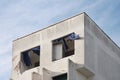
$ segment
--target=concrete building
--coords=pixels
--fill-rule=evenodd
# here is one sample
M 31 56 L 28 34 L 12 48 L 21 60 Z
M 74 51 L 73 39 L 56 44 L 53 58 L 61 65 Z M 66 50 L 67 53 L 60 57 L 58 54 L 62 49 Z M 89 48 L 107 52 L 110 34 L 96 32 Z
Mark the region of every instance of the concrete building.
M 60 22 L 38 31 L 18 39 L 13 41 L 13 48 L 12 69 L 11 80 L 120 80 L 120 48 L 102 31 L 95 22 L 86 15 L 86 13 L 82 13 L 78 15 L 70 18 L 66 20 Z

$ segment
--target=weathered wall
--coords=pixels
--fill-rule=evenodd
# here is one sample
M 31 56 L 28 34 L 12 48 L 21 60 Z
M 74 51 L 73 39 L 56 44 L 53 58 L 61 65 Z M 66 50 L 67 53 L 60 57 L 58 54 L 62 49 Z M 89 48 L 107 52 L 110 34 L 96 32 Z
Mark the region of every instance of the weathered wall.
M 31 34 L 16 40 L 13 43 L 13 57 L 12 74 L 11 78 L 14 80 L 32 80 L 32 73 L 35 72 L 39 74 L 40 79 L 45 80 L 52 80 L 52 77 L 55 76 L 65 73 L 68 73 L 68 80 L 119 80 L 120 78 L 119 73 L 120 75 L 120 49 L 105 35 L 101 29 L 99 29 L 97 25 L 84 13 L 81 14 L 76 16 L 68 19 L 64 21 L 58 23 L 47 28 L 43 29 Z M 52 41 L 58 38 L 62 37 L 71 33 L 72 33 L 74 32 L 79 35 L 81 39 L 75 40 L 75 54 L 68 57 L 63 58 L 55 61 L 52 61 Z M 20 56 L 21 52 L 25 51 L 34 47 L 39 46 L 40 44 L 40 66 L 32 69 L 22 72 L 21 73 L 20 68 L 24 69 L 19 65 L 21 65 L 21 61 Z
M 94 76 L 92 80 L 120 80 L 120 48 L 117 47 L 114 42 L 110 41 L 112 40 L 107 36 L 106 35 L 87 15 L 85 15 L 85 24 L 84 22 L 85 26 L 85 66 L 89 69 L 94 72 L 95 75 Z
M 39 73 L 41 76 L 43 73 L 42 67 L 43 68 L 45 68 L 49 70 L 54 73 L 50 76 L 53 76 L 68 72 L 68 58 L 71 59 L 77 63 L 82 64 L 84 64 L 84 32 L 84 14 L 80 14 L 82 15 L 76 16 L 74 17 L 69 19 L 56 24 L 44 29 L 29 35 L 22 38 L 18 39 L 13 42 L 13 58 L 16 57 L 17 57 L 14 61 L 13 59 L 12 72 L 12 78 L 15 80 L 21 79 L 22 80 L 31 80 L 32 78 L 27 76 L 31 76 L 33 71 Z M 70 56 L 56 61 L 52 61 L 52 40 L 54 40 L 58 38 L 62 37 L 71 33 L 74 32 L 80 35 L 81 39 L 77 40 L 75 40 L 75 55 Z M 20 56 L 21 52 L 22 52 L 29 49 L 34 47 L 40 45 L 40 67 L 34 68 L 26 71 L 22 73 L 21 74 L 19 70 L 18 73 L 15 69 L 16 65 L 20 62 Z M 20 69 L 19 67 L 18 70 Z

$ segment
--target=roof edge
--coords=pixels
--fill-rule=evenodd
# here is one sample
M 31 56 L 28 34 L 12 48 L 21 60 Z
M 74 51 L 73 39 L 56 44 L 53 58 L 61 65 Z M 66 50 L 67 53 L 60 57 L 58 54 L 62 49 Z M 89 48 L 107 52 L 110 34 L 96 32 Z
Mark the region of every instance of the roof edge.
M 97 23 L 94 23 L 96 22 L 85 13 L 86 16 L 91 19 L 94 24 L 98 26 L 97 27 L 105 36 L 107 38 L 120 50 L 120 48 L 117 44 L 117 43 L 114 42 L 111 37 L 107 35 L 107 33 L 100 28 Z
M 72 18 L 80 15 L 83 14 L 88 15 L 84 12 L 77 14 L 74 16 L 72 16 L 63 20 L 51 25 L 41 29 L 31 33 L 24 36 L 16 39 L 12 41 L 14 42 L 21 39 L 33 34 L 43 30 L 51 27 L 55 25 L 63 22 L 68 20 Z

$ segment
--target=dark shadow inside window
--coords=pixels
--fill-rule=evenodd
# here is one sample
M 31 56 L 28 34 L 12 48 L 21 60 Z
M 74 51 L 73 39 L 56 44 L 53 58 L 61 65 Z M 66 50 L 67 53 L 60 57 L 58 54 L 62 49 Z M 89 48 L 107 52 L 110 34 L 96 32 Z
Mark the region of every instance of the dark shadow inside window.
M 61 75 L 53 77 L 53 80 L 67 80 L 67 74 L 62 74 L 64 75 Z
M 35 67 L 40 66 L 40 46 L 36 46 L 38 47 L 35 47 L 31 49 L 25 51 L 21 53 L 21 63 L 22 61 L 21 67 L 22 71 L 24 71 Z
M 52 41 L 53 49 L 53 54 L 52 58 L 53 60 L 57 60 L 63 58 L 74 54 L 74 48 L 75 40 L 80 38 L 79 35 L 74 34 L 76 33 L 72 33 L 70 34 L 69 34 L 65 36 Z

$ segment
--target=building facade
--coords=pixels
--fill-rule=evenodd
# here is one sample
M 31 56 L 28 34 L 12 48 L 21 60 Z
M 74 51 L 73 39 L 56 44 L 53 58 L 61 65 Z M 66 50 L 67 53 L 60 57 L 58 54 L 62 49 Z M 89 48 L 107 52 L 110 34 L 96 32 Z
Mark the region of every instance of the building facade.
M 75 16 L 68 19 L 55 24 L 43 29 L 13 41 L 13 45 L 12 64 L 12 69 L 11 80 L 120 80 L 120 48 L 105 34 L 89 16 L 85 13 L 81 13 L 81 14 Z

